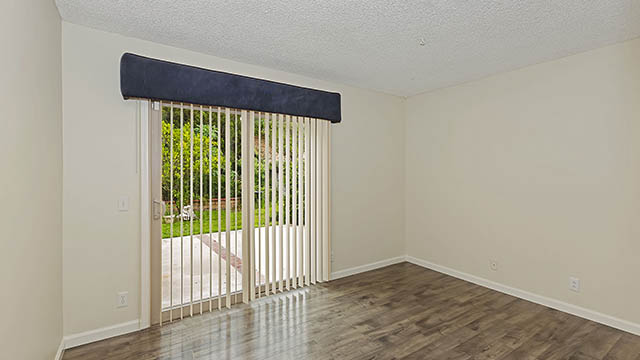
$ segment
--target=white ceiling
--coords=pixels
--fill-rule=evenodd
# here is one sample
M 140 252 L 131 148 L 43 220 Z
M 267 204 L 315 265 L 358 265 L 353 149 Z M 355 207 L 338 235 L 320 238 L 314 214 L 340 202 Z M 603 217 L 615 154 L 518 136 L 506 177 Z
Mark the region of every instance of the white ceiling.
M 640 36 L 640 0 L 523 0 L 483 1 L 441 0 L 425 1 L 351 0 L 296 1 L 284 0 L 153 0 L 56 0 L 62 18 L 69 22 L 248 63 L 403 96 L 408 96 L 540 62 L 561 57 Z

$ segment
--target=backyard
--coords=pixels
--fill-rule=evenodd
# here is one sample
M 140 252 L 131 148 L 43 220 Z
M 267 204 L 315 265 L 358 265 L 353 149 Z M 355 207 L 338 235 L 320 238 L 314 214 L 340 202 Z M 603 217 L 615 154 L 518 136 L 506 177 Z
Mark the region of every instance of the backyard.
M 211 210 L 195 211 L 196 216 L 193 220 L 193 234 L 200 234 L 200 225 L 202 222 L 202 233 L 216 233 L 219 231 L 226 231 L 226 210 Z M 187 236 L 191 234 L 191 220 L 181 220 L 177 218 L 172 224 L 163 220 L 162 229 L 162 238 L 181 237 L 181 226 L 183 236 Z M 230 231 L 242 229 L 242 218 L 240 209 L 237 211 L 231 211 Z M 264 224 L 265 220 L 265 213 L 264 209 L 256 209 L 255 218 L 256 228 L 260 219 L 260 224 Z M 218 227 L 218 219 L 220 215 L 220 230 Z M 165 214 L 165 218 L 169 217 L 168 210 Z M 173 233 L 171 233 L 171 226 L 173 225 Z M 174 210 L 174 215 L 177 214 L 177 210 Z

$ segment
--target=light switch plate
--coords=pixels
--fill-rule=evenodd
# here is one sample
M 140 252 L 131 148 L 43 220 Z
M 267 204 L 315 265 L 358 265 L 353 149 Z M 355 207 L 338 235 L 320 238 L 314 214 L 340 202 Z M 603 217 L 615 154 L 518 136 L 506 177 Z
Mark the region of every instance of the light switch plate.
M 129 210 L 129 200 L 128 196 L 120 196 L 122 197 L 118 198 L 117 207 L 118 211 L 123 212 L 125 212 Z
M 118 295 L 117 300 L 117 307 L 119 308 L 128 306 L 128 292 L 120 292 L 116 295 Z

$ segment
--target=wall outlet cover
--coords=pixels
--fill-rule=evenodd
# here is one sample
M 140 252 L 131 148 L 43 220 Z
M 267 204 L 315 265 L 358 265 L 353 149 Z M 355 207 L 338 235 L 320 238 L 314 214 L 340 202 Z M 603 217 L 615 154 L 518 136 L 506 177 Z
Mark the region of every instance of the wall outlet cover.
M 569 288 L 571 291 L 578 292 L 580 291 L 580 279 L 575 277 L 570 277 L 569 280 Z

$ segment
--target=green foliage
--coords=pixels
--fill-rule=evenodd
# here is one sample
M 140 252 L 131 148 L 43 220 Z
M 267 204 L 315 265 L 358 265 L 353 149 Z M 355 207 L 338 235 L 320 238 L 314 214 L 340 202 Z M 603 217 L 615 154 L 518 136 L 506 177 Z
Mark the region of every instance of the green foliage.
M 173 112 L 166 105 L 162 110 L 162 196 L 167 206 L 165 215 L 178 215 L 183 207 L 190 204 L 193 197 L 197 219 L 194 220 L 194 233 L 200 233 L 200 219 L 203 219 L 203 232 L 209 232 L 209 210 L 207 205 L 201 210 L 198 204 L 208 204 L 210 199 L 221 199 L 237 198 L 237 202 L 241 203 L 241 178 L 242 180 L 240 117 L 232 113 L 226 120 L 225 112 L 220 114 L 220 129 L 218 129 L 218 115 L 215 110 L 211 112 L 204 110 L 174 107 Z M 271 196 L 271 189 L 265 189 L 265 178 L 272 179 L 272 172 L 279 180 L 281 165 L 278 150 L 280 137 L 284 136 L 279 127 L 274 130 L 274 122 L 256 118 L 253 137 L 254 155 L 255 191 L 253 195 L 257 210 L 265 206 L 265 195 Z M 173 224 L 173 236 L 179 236 L 181 221 L 183 225 L 183 234 L 189 234 L 191 222 L 176 218 Z M 225 150 L 227 137 L 229 141 L 230 192 L 226 194 L 225 173 L 226 169 Z M 275 162 L 271 161 L 272 138 L 265 144 L 267 130 L 271 134 L 273 128 L 276 138 Z M 288 153 L 291 154 L 298 139 L 296 133 L 290 128 Z M 235 211 L 230 214 L 232 218 L 231 231 L 236 229 L 235 221 L 237 216 L 238 223 L 237 228 L 241 228 L 241 213 Z M 218 211 L 214 208 L 211 213 L 213 218 L 212 231 L 217 231 L 217 221 Z M 297 190 L 291 186 L 293 176 L 289 176 L 290 198 L 297 197 Z M 170 237 L 170 224 L 163 225 L 163 237 Z M 298 162 L 288 165 L 291 173 L 298 169 Z M 225 135 L 227 119 L 230 129 L 229 137 Z M 225 221 L 225 211 L 221 210 L 223 229 Z M 218 194 L 218 171 L 220 171 L 220 194 Z M 269 156 L 269 165 L 266 169 L 265 156 Z M 290 216 L 297 210 L 290 207 Z M 276 209 L 276 220 L 281 216 Z M 264 215 L 259 221 L 264 224 Z M 270 202 L 277 209 L 277 203 Z M 303 204 L 297 205 L 304 210 Z M 258 192 L 261 198 L 258 204 Z M 283 139 L 282 144 L 287 146 Z
M 162 191 L 164 201 L 171 200 L 176 206 L 173 213 L 178 211 L 180 197 L 182 193 L 182 205 L 190 204 L 191 194 L 195 200 L 214 198 L 218 198 L 218 168 L 220 167 L 222 197 L 225 197 L 225 161 L 224 157 L 225 143 L 224 127 L 225 115 L 221 115 L 221 128 L 219 132 L 217 126 L 218 121 L 216 112 L 193 110 L 193 117 L 190 109 L 181 110 L 177 108 L 173 108 L 173 120 L 171 114 L 170 108 L 164 106 L 162 120 Z M 229 197 L 235 197 L 235 193 L 240 195 L 241 177 L 240 151 L 241 149 L 239 127 L 234 114 L 230 118 L 231 136 L 230 143 L 231 189 Z M 173 175 L 171 171 L 171 159 L 173 163 Z M 173 178 L 173 187 L 170 186 Z M 202 184 L 202 192 L 199 190 Z

